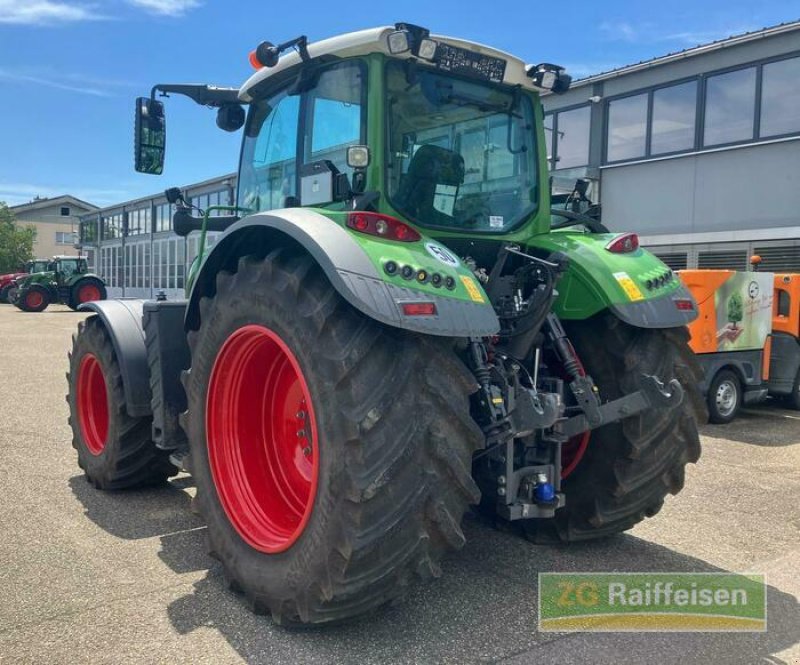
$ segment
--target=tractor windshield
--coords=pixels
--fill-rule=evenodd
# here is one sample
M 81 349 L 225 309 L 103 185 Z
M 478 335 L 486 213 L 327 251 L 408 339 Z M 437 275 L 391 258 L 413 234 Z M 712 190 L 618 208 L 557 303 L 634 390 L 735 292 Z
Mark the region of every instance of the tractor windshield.
M 387 66 L 387 107 L 389 134 L 387 179 L 389 200 L 395 208 L 420 226 L 472 232 L 507 233 L 535 211 L 538 200 L 538 186 L 533 109 L 527 96 L 483 82 L 465 80 L 392 60 Z

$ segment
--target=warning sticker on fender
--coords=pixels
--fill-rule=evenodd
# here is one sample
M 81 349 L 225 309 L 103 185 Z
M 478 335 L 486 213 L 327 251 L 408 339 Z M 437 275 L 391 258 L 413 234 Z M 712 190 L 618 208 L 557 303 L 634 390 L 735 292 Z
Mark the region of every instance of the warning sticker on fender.
M 618 272 L 613 274 L 614 277 L 623 289 L 631 301 L 637 301 L 644 300 L 644 296 L 632 278 L 625 272 Z
M 463 274 L 460 278 L 466 289 L 471 300 L 475 302 L 484 303 L 485 301 L 480 289 L 470 277 Z

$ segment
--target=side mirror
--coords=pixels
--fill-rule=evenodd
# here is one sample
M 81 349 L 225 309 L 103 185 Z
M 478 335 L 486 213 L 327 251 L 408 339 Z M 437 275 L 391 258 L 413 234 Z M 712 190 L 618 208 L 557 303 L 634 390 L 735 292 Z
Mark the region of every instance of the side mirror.
M 135 171 L 143 173 L 158 175 L 162 174 L 164 165 L 166 126 L 163 103 L 148 97 L 141 97 L 136 99 L 135 130 Z
M 241 105 L 235 104 L 224 104 L 219 109 L 217 113 L 216 123 L 219 128 L 227 132 L 234 132 L 239 130 L 245 124 L 245 112 Z

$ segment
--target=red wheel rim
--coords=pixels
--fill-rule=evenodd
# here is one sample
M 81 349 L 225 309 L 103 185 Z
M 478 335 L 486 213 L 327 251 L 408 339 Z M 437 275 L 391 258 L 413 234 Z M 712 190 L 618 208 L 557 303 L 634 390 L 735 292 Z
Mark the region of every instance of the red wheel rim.
M 26 295 L 25 302 L 27 307 L 33 309 L 34 309 L 42 305 L 44 299 L 42 294 L 38 291 L 31 291 Z
M 295 355 L 277 334 L 263 326 L 247 325 L 237 330 L 226 340 L 218 354 L 212 370 L 206 406 L 206 429 L 210 468 L 220 501 L 231 523 L 242 538 L 255 549 L 268 553 L 284 552 L 300 537 L 311 515 L 317 487 L 319 456 L 315 414 L 308 386 Z
M 79 424 L 84 443 L 90 452 L 94 455 L 99 455 L 105 448 L 108 433 L 109 421 L 109 411 L 106 384 L 99 361 L 93 354 L 88 353 L 82 357 L 78 372 L 77 393 L 77 412 Z
M 83 303 L 93 301 L 101 300 L 101 293 L 99 287 L 94 284 L 87 284 L 82 286 L 81 286 L 78 292 L 78 299 L 79 303 Z

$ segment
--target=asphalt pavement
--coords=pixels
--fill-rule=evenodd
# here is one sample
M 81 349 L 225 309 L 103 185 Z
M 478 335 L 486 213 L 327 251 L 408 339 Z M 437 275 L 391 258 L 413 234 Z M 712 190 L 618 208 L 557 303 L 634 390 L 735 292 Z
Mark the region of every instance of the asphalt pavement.
M 441 580 L 413 588 L 403 602 L 344 627 L 291 631 L 273 625 L 268 617 L 251 615 L 239 597 L 225 588 L 218 563 L 205 555 L 205 527 L 189 508 L 194 488 L 190 477 L 181 476 L 158 488 L 105 494 L 90 487 L 77 466 L 67 419 L 65 374 L 70 337 L 83 315 L 55 305 L 42 314 L 27 314 L 0 304 L 0 664 L 15 663 L 293 663 L 593 663 L 741 663 L 800 664 L 800 413 L 769 405 L 747 411 L 733 425 L 704 427 L 702 459 L 688 471 L 684 492 L 668 499 L 663 511 L 626 534 L 580 546 L 534 546 L 507 532 L 496 531 L 473 515 L 465 519 L 466 547 L 446 561 Z M 566 634 L 537 632 L 537 573 L 547 571 L 749 571 L 766 573 L 768 585 L 768 630 L 764 633 L 594 633 Z

